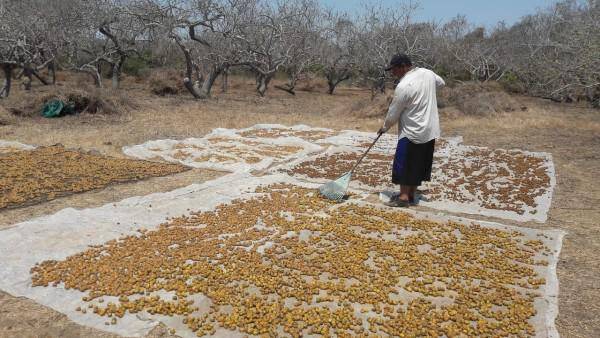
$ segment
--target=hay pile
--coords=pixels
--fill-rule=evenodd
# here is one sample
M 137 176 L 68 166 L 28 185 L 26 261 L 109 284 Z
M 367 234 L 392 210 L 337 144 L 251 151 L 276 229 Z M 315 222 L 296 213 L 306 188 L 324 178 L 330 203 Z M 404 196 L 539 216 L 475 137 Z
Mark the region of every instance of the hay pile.
M 297 88 L 298 91 L 311 92 L 318 92 L 327 91 L 328 86 L 324 80 L 314 76 L 307 76 L 304 78 L 299 80 Z
M 186 90 L 183 84 L 183 76 L 177 71 L 173 69 L 163 69 L 161 70 L 156 70 L 151 73 L 149 80 L 150 89 L 153 94 L 161 96 L 176 95 L 180 94 L 185 92 Z
M 378 95 L 372 100 L 361 100 L 356 102 L 350 109 L 351 114 L 358 117 L 364 118 L 368 118 L 377 117 L 381 118 L 385 117 L 388 110 L 389 105 L 393 98 L 393 92 L 389 91 L 386 95 Z
M 99 88 L 86 88 L 82 89 L 64 88 L 59 88 L 55 87 L 48 90 L 38 91 L 11 96 L 6 101 L 6 109 L 12 114 L 17 116 L 28 117 L 39 116 L 45 104 L 52 100 L 61 100 L 69 105 L 73 105 L 75 114 L 87 113 L 94 114 L 114 115 L 123 113 L 136 106 L 134 102 L 127 96 L 123 93 Z
M 527 109 L 521 105 L 498 84 L 493 82 L 484 83 L 470 82 L 466 82 L 452 86 L 446 87 L 438 92 L 438 106 L 443 107 L 455 107 L 457 110 L 466 115 L 485 116 L 491 116 L 514 111 L 518 109 Z
M 527 108 L 510 95 L 498 84 L 493 82 L 487 83 L 467 82 L 448 86 L 437 91 L 438 108 L 451 108 L 461 114 L 479 116 L 492 116 L 519 110 L 526 110 Z M 351 107 L 351 113 L 355 116 L 363 118 L 370 118 L 375 117 L 384 118 L 393 97 L 393 91 L 387 91 L 385 95 L 378 95 L 371 101 L 367 100 L 363 100 L 356 103 Z

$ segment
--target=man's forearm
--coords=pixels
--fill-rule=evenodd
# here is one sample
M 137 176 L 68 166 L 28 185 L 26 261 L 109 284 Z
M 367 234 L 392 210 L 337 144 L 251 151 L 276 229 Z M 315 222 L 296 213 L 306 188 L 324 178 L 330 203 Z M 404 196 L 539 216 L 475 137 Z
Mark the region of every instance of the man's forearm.
M 390 110 L 387 115 L 385 119 L 382 127 L 385 131 L 386 132 L 397 123 L 399 123 L 399 119 L 400 115 L 395 111 Z

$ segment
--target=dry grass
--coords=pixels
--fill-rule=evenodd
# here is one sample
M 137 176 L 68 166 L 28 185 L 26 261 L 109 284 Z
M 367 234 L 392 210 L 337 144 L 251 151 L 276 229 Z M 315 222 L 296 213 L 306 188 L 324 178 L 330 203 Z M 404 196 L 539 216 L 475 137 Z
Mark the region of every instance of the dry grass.
M 582 131 L 588 133 L 594 133 L 600 136 L 600 119 L 598 119 L 598 112 L 585 107 L 577 107 L 572 105 L 551 103 L 542 99 L 524 98 L 519 98 L 523 105 L 527 105 L 528 109 L 524 111 L 516 111 L 511 113 L 498 115 L 493 118 L 483 118 L 479 116 L 462 116 L 457 119 L 447 119 L 453 128 L 467 128 L 474 125 L 481 126 L 481 132 L 491 133 L 489 131 L 495 131 L 505 133 L 526 133 L 532 130 L 547 130 L 549 129 Z M 452 112 L 452 109 L 446 109 L 441 112 Z
M 558 274 L 560 285 L 559 314 L 557 324 L 560 334 L 566 337 L 600 337 L 600 295 L 597 282 L 600 275 L 600 267 L 597 260 L 597 253 L 600 248 L 600 230 L 597 225 L 600 218 L 600 186 L 597 179 L 600 175 L 600 157 L 598 151 L 600 147 L 600 114 L 595 110 L 570 104 L 557 104 L 547 100 L 518 97 L 530 108 L 526 111 L 519 111 L 490 118 L 476 117 L 443 118 L 442 125 L 447 134 L 464 136 L 465 143 L 486 146 L 494 148 L 519 148 L 534 151 L 546 151 L 552 154 L 557 174 L 557 183 L 548 220 L 544 225 L 533 223 L 524 224 L 530 227 L 559 228 L 567 231 L 558 268 Z
M 14 116 L 7 110 L 2 106 L 0 104 L 0 126 L 6 126 L 11 124 L 14 123 Z
M 257 123 L 304 124 L 335 128 L 358 128 L 370 126 L 370 130 L 377 130 L 379 122 L 375 121 L 365 124 L 363 120 L 348 113 L 348 107 L 359 101 L 368 100 L 370 94 L 359 89 L 341 88 L 335 96 L 328 95 L 325 91 L 312 93 L 300 91 L 294 96 L 279 90 L 271 88 L 264 99 L 254 93 L 254 80 L 249 78 L 232 78 L 228 93 L 221 93 L 218 84 L 214 87 L 213 98 L 201 101 L 195 100 L 188 94 L 163 97 L 152 94 L 148 84 L 139 84 L 131 78 L 123 80 L 123 87 L 128 89 L 121 95 L 126 95 L 127 99 L 137 104 L 137 108 L 120 115 L 91 114 L 73 115 L 57 119 L 17 117 L 17 128 L 5 129 L 0 130 L 0 138 L 41 145 L 48 145 L 60 143 L 68 147 L 81 147 L 98 150 L 114 156 L 122 156 L 121 146 L 142 143 L 150 139 L 169 138 L 181 138 L 201 136 L 216 127 L 235 128 L 248 127 Z M 24 93 L 16 88 L 12 100 L 24 102 L 31 101 L 35 95 L 43 96 L 48 89 L 44 87 L 36 87 L 33 93 Z M 343 122 L 339 121 L 340 114 L 345 116 Z M 7 105 L 5 101 L 0 104 Z M 282 83 L 277 81 L 272 84 Z
M 520 110 L 525 111 L 529 108 L 519 99 L 506 93 L 499 84 L 493 82 L 484 84 L 470 83 L 457 84 L 451 87 L 445 87 L 438 92 L 438 106 L 455 116 L 478 117 L 495 117 Z M 364 100 L 357 102 L 350 107 L 350 111 L 353 116 L 364 118 L 384 118 L 393 97 L 393 92 L 389 91 L 386 95 L 377 95 L 373 100 Z
M 327 82 L 323 79 L 318 77 L 308 77 L 304 79 L 302 80 L 304 81 L 300 81 L 298 87 L 296 88 L 300 91 L 311 92 L 324 92 L 328 90 Z

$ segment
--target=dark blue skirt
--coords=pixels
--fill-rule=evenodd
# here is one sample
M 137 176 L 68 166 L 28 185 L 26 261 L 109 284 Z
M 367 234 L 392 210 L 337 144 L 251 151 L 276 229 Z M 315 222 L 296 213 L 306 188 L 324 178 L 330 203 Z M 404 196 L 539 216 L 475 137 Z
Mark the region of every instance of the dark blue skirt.
M 420 186 L 423 181 L 430 181 L 432 168 L 435 139 L 422 144 L 416 144 L 405 137 L 398 140 L 398 142 L 393 164 L 392 175 L 392 182 L 396 184 L 414 186 Z

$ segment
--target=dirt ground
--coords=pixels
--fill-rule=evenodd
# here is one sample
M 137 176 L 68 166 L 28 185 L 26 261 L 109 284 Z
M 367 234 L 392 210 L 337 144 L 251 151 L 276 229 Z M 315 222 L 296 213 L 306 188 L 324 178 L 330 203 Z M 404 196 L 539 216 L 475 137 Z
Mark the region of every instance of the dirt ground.
M 600 247 L 600 182 L 600 112 L 573 104 L 558 104 L 545 100 L 512 96 L 520 109 L 491 116 L 466 116 L 453 107 L 442 108 L 441 121 L 444 136 L 463 135 L 466 144 L 549 152 L 553 154 L 557 175 L 557 185 L 548 221 L 544 224 L 532 223 L 516 223 L 504 220 L 495 220 L 502 223 L 538 228 L 558 228 L 567 231 L 558 267 L 560 287 L 558 330 L 563 337 L 600 337 L 600 262 L 597 257 Z M 204 101 L 195 101 L 186 95 L 163 97 L 153 95 L 145 84 L 132 81 L 123 83 L 128 97 L 137 107 L 119 115 L 97 115 L 85 114 L 55 119 L 44 119 L 40 117 L 10 117 L 7 123 L 0 123 L 0 139 L 38 145 L 63 144 L 67 147 L 87 149 L 114 156 L 122 156 L 121 147 L 153 139 L 198 137 L 217 127 L 234 128 L 247 127 L 257 123 L 304 124 L 321 127 L 376 131 L 382 123 L 383 114 L 361 114 L 361 109 L 370 99 L 370 92 L 354 88 L 341 88 L 334 96 L 326 95 L 324 89 L 317 88 L 317 92 L 298 91 L 296 97 L 271 88 L 266 98 L 259 98 L 252 91 L 252 80 L 240 80 L 226 93 L 221 93 L 219 88 L 215 88 L 214 98 Z M 120 185 L 59 199 L 44 204 L 0 212 L 0 229 L 31 218 L 53 213 L 65 207 L 94 207 L 133 196 L 174 189 L 194 182 L 199 183 L 216 177 L 222 173 L 202 170 L 192 170 L 176 175 Z M 61 314 L 27 300 L 0 292 L 0 337 L 114 337 L 103 332 L 79 326 Z M 45 89 L 37 88 L 36 94 L 27 94 L 14 90 L 18 99 L 29 100 Z M 151 337 L 165 337 L 165 331 L 156 330 Z

